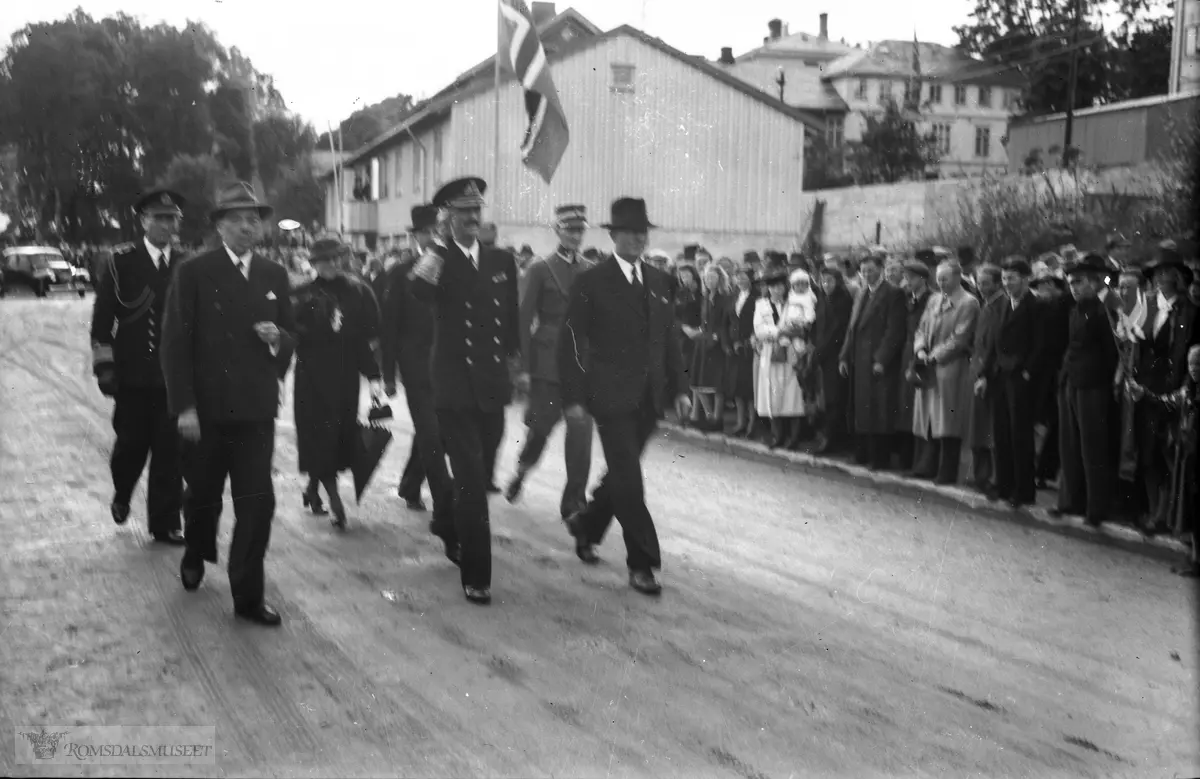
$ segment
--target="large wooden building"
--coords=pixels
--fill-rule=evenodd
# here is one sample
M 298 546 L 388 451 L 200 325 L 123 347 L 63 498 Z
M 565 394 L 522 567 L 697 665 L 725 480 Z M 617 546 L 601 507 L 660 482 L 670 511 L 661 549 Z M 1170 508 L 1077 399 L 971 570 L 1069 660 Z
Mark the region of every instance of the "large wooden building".
M 537 253 L 552 251 L 555 238 L 549 227 L 556 204 L 585 203 L 595 225 L 605 221 L 611 201 L 625 195 L 646 198 L 651 219 L 660 227 L 651 236 L 651 246 L 673 252 L 696 242 L 722 254 L 774 247 L 785 250 L 805 238 L 811 217 L 801 196 L 806 131 L 823 132 L 823 122 L 813 114 L 788 106 L 701 58 L 688 55 L 628 25 L 603 33 L 572 9 L 540 22 L 539 29 L 570 129 L 571 143 L 550 185 L 522 165 L 519 148 L 525 129 L 522 89 L 506 75 L 498 93 L 501 124 L 498 151 L 495 141 L 496 92 L 491 58 L 479 64 L 441 92 L 416 107 L 400 124 L 348 157 L 341 198 L 328 177 L 326 223 L 361 245 L 385 249 L 403 243 L 412 205 L 428 201 L 441 183 L 463 175 L 480 175 L 489 181 L 487 219 L 498 223 L 501 245 L 531 245 Z M 608 236 L 595 228 L 584 244 L 608 249 Z M 497 150 L 500 164 L 499 180 L 493 180 Z

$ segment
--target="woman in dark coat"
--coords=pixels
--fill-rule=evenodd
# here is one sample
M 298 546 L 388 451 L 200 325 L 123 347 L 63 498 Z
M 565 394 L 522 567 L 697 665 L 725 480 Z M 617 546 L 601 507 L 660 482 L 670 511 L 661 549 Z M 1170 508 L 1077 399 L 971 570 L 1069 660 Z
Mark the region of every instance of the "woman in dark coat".
M 723 270 L 715 264 L 709 263 L 703 271 L 703 279 L 700 318 L 691 367 L 692 389 L 696 395 L 691 422 L 699 425 L 702 412 L 709 417 L 705 426 L 709 430 L 718 432 L 723 430 L 727 356 L 732 353 L 726 322 L 729 316 L 730 304 L 728 293 L 729 282 Z M 704 399 L 712 403 L 711 409 L 704 404 Z
M 738 423 L 730 435 L 746 438 L 752 434 L 756 417 L 754 399 L 754 377 L 756 357 L 753 345 L 754 327 L 754 313 L 757 296 L 754 286 L 754 270 L 744 267 L 736 270 L 734 276 L 736 289 L 731 300 L 731 307 L 726 318 L 726 340 L 732 351 L 726 367 L 726 394 L 735 402 Z
M 848 382 L 838 372 L 839 355 L 846 337 L 853 306 L 853 297 L 847 286 L 841 270 L 833 264 L 827 264 L 820 269 L 822 290 L 813 339 L 813 363 L 819 367 L 825 406 L 814 453 L 823 454 L 837 447 L 847 432 L 847 410 Z
M 688 392 L 695 386 L 695 377 L 691 370 L 692 363 L 695 352 L 695 340 L 699 335 L 702 316 L 702 302 L 701 283 L 699 273 L 693 265 L 678 265 L 675 272 L 676 281 L 674 307 L 676 320 L 682 331 L 683 364 L 688 374 L 689 383 Z
M 345 249 L 337 239 L 321 239 L 314 244 L 310 261 L 318 277 L 293 291 L 297 337 L 294 404 L 299 470 L 310 476 L 303 503 L 319 516 L 325 513 L 318 491 L 318 483 L 324 487 L 330 501 L 336 527 L 345 528 L 345 510 L 336 486 L 338 473 L 351 467 L 355 451 L 361 375 L 370 380 L 373 399 L 383 398 L 380 367 L 373 348 L 378 328 L 378 307 L 368 285 L 339 271 L 337 264 Z

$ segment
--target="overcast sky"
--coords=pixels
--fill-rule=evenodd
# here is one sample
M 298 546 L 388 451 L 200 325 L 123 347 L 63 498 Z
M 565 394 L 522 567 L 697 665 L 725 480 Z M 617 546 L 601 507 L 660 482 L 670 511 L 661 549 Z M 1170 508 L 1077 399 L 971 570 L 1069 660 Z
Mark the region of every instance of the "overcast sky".
M 151 24 L 164 20 L 179 27 L 188 19 L 204 21 L 227 47 L 238 46 L 262 72 L 271 73 L 291 108 L 321 128 L 358 108 L 401 92 L 428 97 L 495 50 L 497 22 L 496 0 L 337 0 L 325 3 L 302 3 L 286 0 L 0 0 L 0 32 L 6 45 L 10 34 L 30 22 L 60 18 L 79 6 L 96 18 L 123 11 Z M 572 6 L 604 30 L 629 23 L 688 53 L 717 58 L 722 46 L 732 46 L 736 56 L 762 43 L 768 20 L 777 16 L 789 24 L 791 32 L 818 32 L 818 13 L 829 12 L 829 37 L 859 44 L 885 39 L 911 39 L 915 31 L 922 40 L 953 45 L 952 26 L 965 22 L 974 0 L 926 0 L 920 3 L 889 0 L 823 0 L 812 3 L 781 0 L 578 0 L 556 4 L 558 12 Z

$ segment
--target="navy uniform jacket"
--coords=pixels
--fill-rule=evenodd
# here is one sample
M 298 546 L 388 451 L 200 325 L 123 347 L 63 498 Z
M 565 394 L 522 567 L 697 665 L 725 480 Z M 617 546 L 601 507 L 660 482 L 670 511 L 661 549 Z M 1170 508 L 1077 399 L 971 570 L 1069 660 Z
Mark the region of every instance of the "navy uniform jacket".
M 382 314 L 381 343 L 384 381 L 394 384 L 398 368 L 401 380 L 408 392 L 431 391 L 430 366 L 431 352 L 434 335 L 434 318 L 431 305 L 415 297 L 411 292 L 411 281 L 409 277 L 415 263 L 415 257 L 401 261 L 387 271 L 386 292 L 381 302 Z
M 518 276 L 514 258 L 507 251 L 480 246 L 479 268 L 451 241 L 449 247 L 434 247 L 444 262 L 436 284 L 416 275 L 412 276 L 410 286 L 413 295 L 433 305 L 434 333 L 431 363 L 431 377 L 436 409 L 478 409 L 484 411 L 502 410 L 511 400 L 512 388 L 509 360 L 519 355 L 520 343 L 518 329 Z
M 248 280 L 239 271 L 224 247 L 190 258 L 179 265 L 169 292 L 162 337 L 162 363 L 170 411 L 174 415 L 195 407 L 202 423 L 267 421 L 275 419 L 279 403 L 279 384 L 288 367 L 295 348 L 295 325 L 287 271 L 280 265 L 256 254 L 251 261 Z M 255 322 L 273 321 L 281 332 L 278 352 L 274 356 L 253 330 Z
M 639 298 L 614 257 L 579 272 L 573 287 L 565 321 L 559 337 L 558 366 L 564 408 L 581 403 L 597 418 L 636 411 L 649 390 L 656 414 L 661 415 L 671 400 L 688 389 L 668 275 L 642 262 L 641 267 L 645 297 Z
M 94 365 L 113 362 L 118 386 L 138 388 L 160 388 L 164 386 L 159 354 L 162 328 L 162 320 L 170 279 L 183 258 L 180 252 L 172 252 L 167 271 L 161 274 L 142 240 L 119 248 L 112 254 L 111 265 L 98 269 L 90 337 L 92 345 Z

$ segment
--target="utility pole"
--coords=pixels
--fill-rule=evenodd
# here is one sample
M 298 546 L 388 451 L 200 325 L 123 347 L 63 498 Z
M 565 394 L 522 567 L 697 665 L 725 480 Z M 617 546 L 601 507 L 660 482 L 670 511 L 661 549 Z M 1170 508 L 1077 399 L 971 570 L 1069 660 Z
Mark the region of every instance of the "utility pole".
M 1083 14 L 1083 7 L 1085 0 L 1072 0 L 1073 17 L 1072 46 L 1068 80 L 1068 92 L 1065 123 L 1062 164 L 1064 168 L 1068 167 L 1072 157 L 1071 152 L 1073 137 L 1074 114 L 1078 76 L 1078 66 L 1080 54 L 1078 45 L 1080 40 Z

